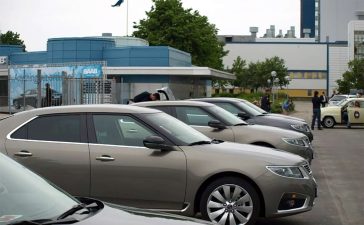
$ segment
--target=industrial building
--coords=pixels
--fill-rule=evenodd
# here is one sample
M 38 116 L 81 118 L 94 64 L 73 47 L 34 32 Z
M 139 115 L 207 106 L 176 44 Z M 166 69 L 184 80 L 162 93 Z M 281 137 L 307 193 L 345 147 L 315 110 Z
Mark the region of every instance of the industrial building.
M 239 56 L 248 62 L 252 62 L 263 61 L 267 58 L 277 56 L 285 60 L 289 75 L 292 79 L 286 91 L 293 97 L 308 97 L 312 96 L 314 90 L 324 91 L 330 95 L 337 87 L 336 80 L 341 79 L 343 74 L 348 68 L 348 62 L 356 58 L 364 58 L 364 1 L 358 0 L 301 0 L 301 25 L 299 33 L 297 35 L 294 26 L 284 34 L 281 30 L 277 33 L 274 24 L 269 28 L 261 38 L 258 37 L 258 28 L 254 27 L 250 29 L 251 35 L 219 35 L 221 41 L 225 42 L 225 50 L 229 51 L 228 55 L 224 57 L 224 65 L 231 68 L 235 59 Z
M 167 46 L 149 46 L 145 40 L 129 37 L 117 37 L 106 34 L 100 37 L 80 37 L 52 38 L 47 41 L 47 51 L 33 52 L 23 52 L 21 46 L 0 45 L 0 105 L 3 109 L 13 104 L 14 92 L 19 89 L 23 91 L 37 88 L 34 83 L 26 81 L 22 77 L 33 80 L 30 76 L 36 77 L 38 72 L 43 79 L 56 76 L 71 77 L 81 79 L 87 76 L 99 79 L 107 79 L 113 82 L 114 103 L 125 103 L 136 95 L 144 91 L 155 92 L 157 88 L 168 87 L 173 90 L 175 96 L 181 99 L 193 97 L 202 97 L 211 95 L 212 78 L 230 80 L 235 79 L 235 75 L 205 67 L 192 66 L 190 54 Z M 52 86 L 57 86 L 59 92 L 63 92 L 62 84 L 58 82 Z M 101 73 L 97 71 L 98 67 L 102 68 Z M 80 68 L 88 72 L 82 72 Z M 79 75 L 75 71 L 81 71 Z M 20 95 L 25 96 L 18 91 Z

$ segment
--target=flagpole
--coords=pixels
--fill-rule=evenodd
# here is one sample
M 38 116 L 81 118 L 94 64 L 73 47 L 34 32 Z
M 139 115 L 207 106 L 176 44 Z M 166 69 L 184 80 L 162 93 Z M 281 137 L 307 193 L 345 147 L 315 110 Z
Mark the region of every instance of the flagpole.
M 128 38 L 128 8 L 129 10 L 128 4 L 128 0 L 126 0 L 126 3 L 127 7 L 126 5 L 127 10 L 126 15 L 126 35 Z

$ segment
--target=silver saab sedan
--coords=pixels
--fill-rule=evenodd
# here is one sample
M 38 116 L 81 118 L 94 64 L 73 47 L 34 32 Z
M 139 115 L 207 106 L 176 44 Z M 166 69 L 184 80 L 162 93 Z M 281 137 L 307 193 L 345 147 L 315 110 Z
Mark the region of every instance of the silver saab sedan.
M 273 150 L 263 147 L 212 140 L 184 123 L 158 110 L 131 106 L 109 105 L 85 105 L 42 108 L 18 113 L 0 121 L 0 151 L 53 182 L 73 195 L 91 197 L 113 203 L 171 212 L 192 216 L 201 211 L 203 218 L 223 225 L 246 224 L 253 224 L 258 217 L 272 217 L 285 216 L 312 210 L 317 191 L 316 184 L 306 160 L 293 154 Z
M 154 108 L 165 112 L 173 116 L 189 125 L 211 138 L 219 139 L 229 141 L 246 144 L 252 144 L 279 149 L 299 155 L 311 162 L 313 158 L 313 149 L 308 137 L 304 134 L 294 131 L 269 126 L 248 124 L 231 113 L 222 108 L 210 103 L 193 101 L 148 101 L 150 102 L 135 103 L 134 105 Z

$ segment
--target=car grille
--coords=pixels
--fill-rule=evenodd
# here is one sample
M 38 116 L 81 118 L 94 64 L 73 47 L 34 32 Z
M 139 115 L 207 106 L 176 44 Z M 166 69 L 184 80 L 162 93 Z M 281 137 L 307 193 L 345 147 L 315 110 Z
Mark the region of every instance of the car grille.
M 308 164 L 304 164 L 303 167 L 306 171 L 308 174 L 312 174 L 312 172 L 310 166 Z

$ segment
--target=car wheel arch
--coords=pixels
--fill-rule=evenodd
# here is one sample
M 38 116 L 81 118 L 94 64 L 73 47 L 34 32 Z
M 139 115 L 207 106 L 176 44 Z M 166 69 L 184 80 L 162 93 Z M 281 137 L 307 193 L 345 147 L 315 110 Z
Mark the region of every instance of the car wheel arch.
M 200 202 L 204 191 L 208 186 L 209 185 L 216 180 L 221 179 L 219 178 L 230 177 L 239 178 L 244 180 L 250 183 L 255 189 L 259 196 L 259 199 L 261 207 L 260 214 L 259 216 L 264 217 L 265 215 L 265 204 L 264 197 L 258 185 L 249 177 L 243 174 L 237 172 L 233 172 L 231 171 L 229 172 L 223 172 L 215 174 L 206 179 L 200 186 L 197 191 L 195 196 L 196 196 L 194 200 L 194 212 L 195 214 L 199 211 L 200 207 Z

